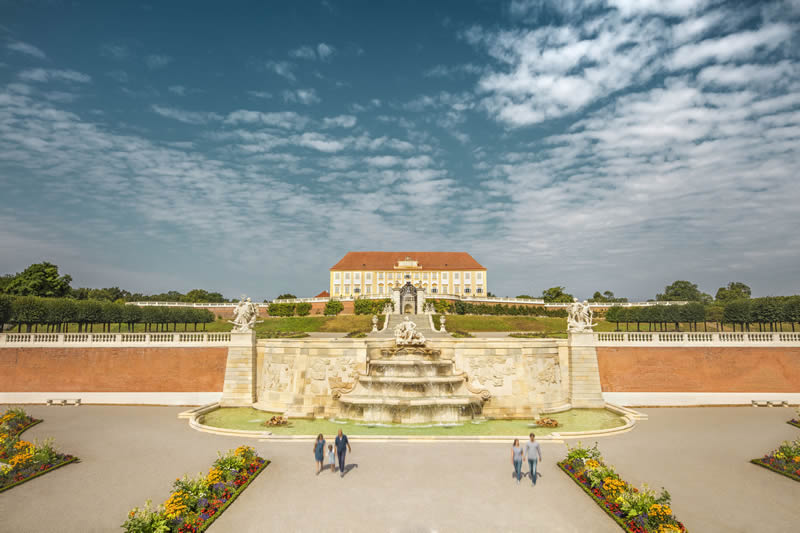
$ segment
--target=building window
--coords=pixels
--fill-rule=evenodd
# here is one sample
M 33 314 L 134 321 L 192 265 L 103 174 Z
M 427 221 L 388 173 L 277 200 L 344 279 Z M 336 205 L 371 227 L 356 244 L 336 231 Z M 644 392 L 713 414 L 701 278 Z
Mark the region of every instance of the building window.
M 344 277 L 345 280 L 348 281 L 350 280 L 350 272 L 345 272 Z
M 465 293 L 470 293 L 471 291 L 472 290 L 468 287 L 465 287 L 464 290 Z
M 371 294 L 371 286 L 367 285 L 366 288 L 366 293 L 367 295 Z
M 464 275 L 464 281 L 465 283 L 469 283 L 470 281 L 470 274 L 469 272 L 465 272 Z
M 383 280 L 384 278 L 384 273 L 382 272 L 378 272 L 378 280 Z
M 355 286 L 354 291 L 356 294 L 360 293 L 360 288 Z
M 410 280 L 411 279 L 411 275 L 410 274 L 406 274 L 405 277 L 406 280 Z
M 419 273 L 415 273 L 414 275 L 414 279 L 417 280 L 421 279 L 420 278 L 420 274 Z
M 482 288 L 478 287 L 476 290 L 477 293 L 480 294 L 483 292 Z
M 382 284 L 378 286 L 378 293 L 379 295 L 383 295 L 384 293 L 384 287 Z
M 428 272 L 424 272 L 423 275 L 422 274 L 424 280 L 428 280 L 429 279 L 429 275 Z
M 334 275 L 334 279 L 336 280 L 340 280 L 340 272 L 335 272 Z
M 361 276 L 360 272 L 355 272 L 354 275 L 354 282 L 359 283 L 361 278 Z
M 345 285 L 344 288 L 344 294 L 349 294 L 350 290 L 350 286 L 349 285 Z
M 446 272 L 442 272 L 441 275 L 442 281 L 447 281 L 448 277 L 448 273 Z
M 454 272 L 453 275 L 453 280 L 455 281 L 459 281 L 459 274 L 458 272 Z
M 340 294 L 340 286 L 338 285 L 334 285 L 334 287 L 333 294 L 336 295 Z
M 372 274 L 371 272 L 367 272 L 365 275 L 365 280 L 367 283 L 371 283 L 372 279 Z
M 482 272 L 478 272 L 477 275 L 477 280 L 479 283 L 482 282 L 483 278 L 483 274 Z
M 438 291 L 436 287 L 433 287 L 431 290 L 431 292 L 435 294 L 435 293 L 439 292 Z

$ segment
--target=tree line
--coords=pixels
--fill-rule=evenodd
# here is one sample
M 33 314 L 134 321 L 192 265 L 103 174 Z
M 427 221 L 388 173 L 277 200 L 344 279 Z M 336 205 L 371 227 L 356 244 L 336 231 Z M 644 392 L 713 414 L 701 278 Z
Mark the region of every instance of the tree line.
M 0 332 L 6 323 L 17 327 L 20 332 L 24 327 L 27 332 L 42 330 L 46 332 L 67 332 L 71 323 L 75 324 L 79 332 L 94 332 L 96 325 L 102 332 L 111 331 L 112 323 L 117 325 L 120 332 L 124 324 L 129 332 L 134 330 L 136 324 L 144 324 L 144 331 L 169 331 L 169 325 L 176 332 L 178 324 L 183 324 L 183 329 L 187 331 L 190 324 L 197 330 L 199 324 L 205 325 L 215 320 L 214 314 L 209 310 L 190 307 L 142 307 L 115 302 L 96 300 L 77 300 L 66 298 L 44 298 L 33 296 L 12 297 L 0 294 Z
M 707 305 L 700 302 L 691 302 L 685 305 L 677 306 L 622 307 L 613 305 L 605 312 L 605 320 L 616 324 L 619 331 L 621 322 L 625 324 L 626 331 L 630 329 L 631 324 L 636 324 L 637 332 L 642 324 L 648 324 L 651 331 L 658 329 L 665 330 L 668 324 L 674 324 L 675 329 L 679 329 L 681 323 L 688 323 L 690 328 L 696 331 L 700 322 L 706 331 L 708 322 L 715 323 L 718 329 L 722 329 L 726 323 L 731 325 L 735 331 L 738 327 L 740 331 L 748 331 L 757 326 L 759 331 L 782 331 L 782 324 L 790 324 L 793 332 L 796 323 L 800 323 L 800 296 L 783 296 L 779 297 L 766 297 L 751 299 L 743 298 Z

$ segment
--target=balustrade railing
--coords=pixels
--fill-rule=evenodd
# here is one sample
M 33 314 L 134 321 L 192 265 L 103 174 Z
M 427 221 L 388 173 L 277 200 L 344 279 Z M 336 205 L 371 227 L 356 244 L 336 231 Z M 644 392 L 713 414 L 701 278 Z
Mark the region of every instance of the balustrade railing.
M 0 346 L 16 344 L 29 345 L 51 345 L 62 344 L 66 345 L 111 344 L 129 345 L 134 344 L 155 344 L 159 345 L 172 344 L 228 344 L 231 339 L 231 332 L 203 332 L 175 333 L 8 333 L 0 334 Z
M 779 345 L 796 344 L 800 345 L 800 333 L 758 332 L 595 332 L 594 335 L 597 345 L 607 345 L 616 344 L 620 345 L 631 344 L 676 345 L 681 344 L 690 345 L 695 344 L 718 345 L 722 346 L 734 344 L 757 344 L 761 345 L 772 344 Z

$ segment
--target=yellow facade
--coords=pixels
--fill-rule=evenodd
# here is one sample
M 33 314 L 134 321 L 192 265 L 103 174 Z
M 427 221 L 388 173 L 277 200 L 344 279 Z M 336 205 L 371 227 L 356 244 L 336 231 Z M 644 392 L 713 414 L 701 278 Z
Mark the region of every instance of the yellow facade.
M 392 270 L 330 270 L 329 294 L 335 298 L 390 297 L 392 287 L 400 287 L 408 282 L 430 294 L 485 297 L 488 291 L 487 269 L 451 270 L 426 269 L 417 265 L 416 260 L 400 261 Z

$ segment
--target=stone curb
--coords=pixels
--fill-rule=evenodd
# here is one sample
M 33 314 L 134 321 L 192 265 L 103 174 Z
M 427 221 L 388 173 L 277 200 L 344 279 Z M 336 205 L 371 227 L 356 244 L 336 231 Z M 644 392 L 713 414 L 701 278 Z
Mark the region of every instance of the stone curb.
M 177 414 L 179 418 L 188 418 L 190 427 L 198 431 L 220 435 L 259 439 L 260 442 L 312 442 L 316 439 L 316 435 L 275 435 L 268 431 L 239 430 L 220 428 L 201 424 L 198 420 L 200 416 L 219 408 L 219 403 L 213 403 Z M 636 423 L 637 419 L 647 419 L 645 415 L 632 410 L 611 404 L 606 404 L 606 408 L 620 415 L 625 420 L 625 424 L 619 427 L 602 430 L 596 430 L 580 432 L 555 432 L 549 435 L 537 437 L 537 441 L 544 443 L 564 443 L 565 440 L 607 437 L 624 433 L 632 430 Z M 482 442 L 490 443 L 504 442 L 521 437 L 516 435 L 500 436 L 495 435 L 489 436 L 443 436 L 363 435 L 356 435 L 349 438 L 355 442 Z

